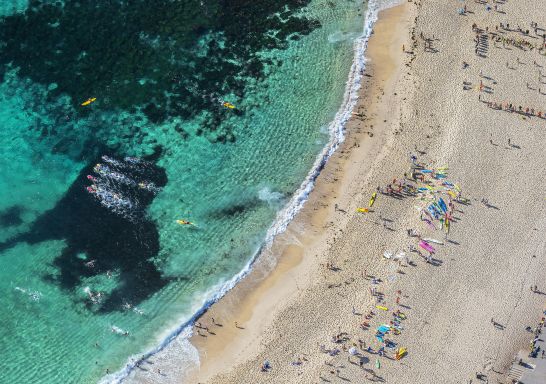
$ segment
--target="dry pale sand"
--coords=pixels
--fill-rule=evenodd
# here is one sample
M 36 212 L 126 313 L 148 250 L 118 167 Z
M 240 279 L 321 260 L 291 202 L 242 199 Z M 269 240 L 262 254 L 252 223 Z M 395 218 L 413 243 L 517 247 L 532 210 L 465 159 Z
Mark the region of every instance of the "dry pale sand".
M 215 334 L 192 337 L 200 355 L 201 366 L 185 381 L 215 383 L 314 383 L 369 382 L 371 378 L 388 383 L 477 383 L 476 372 L 484 373 L 490 382 L 505 382 L 505 374 L 515 354 L 529 343 L 526 325 L 534 325 L 544 306 L 546 296 L 530 292 L 530 285 L 546 291 L 545 228 L 546 120 L 489 108 L 486 101 L 501 101 L 546 112 L 546 59 L 537 49 L 529 51 L 489 40 L 477 56 L 472 23 L 493 32 L 500 22 L 531 30 L 528 37 L 516 31 L 498 33 L 539 44 L 531 20 L 546 28 L 546 12 L 538 12 L 538 0 L 509 0 L 495 3 L 501 12 L 486 10 L 486 1 L 424 0 L 419 3 L 409 2 L 381 13 L 368 49 L 369 75 L 343 147 L 327 165 L 303 211 L 260 260 L 252 274 L 210 309 L 200 322 Z M 419 162 L 449 166 L 449 179 L 458 183 L 471 204 L 457 205 L 456 218 L 445 246 L 438 246 L 436 265 L 428 264 L 413 253 L 414 266 L 399 267 L 382 258 L 384 250 L 405 250 L 417 241 L 407 236 L 406 229 L 413 228 L 430 237 L 443 238 L 443 233 L 432 233 L 420 222 L 414 198 L 397 199 L 380 195 L 371 214 L 356 213 L 356 207 L 365 206 L 377 185 L 385 185 L 409 170 L 409 153 L 417 154 Z M 343 350 L 336 357 L 320 352 L 320 344 L 329 349 L 342 346 L 331 342 L 332 335 L 348 332 L 347 348 L 361 340 L 374 346 L 374 328 L 390 319 L 389 313 L 381 312 L 370 321 L 372 329 L 364 332 L 359 326 L 363 314 L 376 306 L 363 272 L 383 279 L 378 288 L 385 296 L 386 307 L 403 310 L 407 316 L 402 334 L 391 339 L 408 349 L 408 355 L 400 361 L 380 357 L 381 369 L 374 367 L 377 355 L 362 351 L 365 371 Z M 267 359 L 273 368 L 261 373 L 260 366 Z M 455 11 L 466 4 L 469 13 L 462 17 Z M 394 302 L 398 289 L 402 292 L 401 307 Z M 505 327 L 502 331 L 492 325 L 491 318 Z M 340 269 L 335 271 L 323 267 L 329 262 Z M 426 50 L 422 35 L 432 43 Z M 211 317 L 223 326 L 212 325 Z M 303 364 L 292 365 L 299 357 Z M 388 220 L 385 228 L 380 217 Z

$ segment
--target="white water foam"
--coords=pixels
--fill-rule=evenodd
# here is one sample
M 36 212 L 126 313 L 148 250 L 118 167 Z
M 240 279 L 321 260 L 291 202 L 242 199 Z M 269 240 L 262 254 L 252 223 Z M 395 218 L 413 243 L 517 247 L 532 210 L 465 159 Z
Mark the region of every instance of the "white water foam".
M 264 187 L 258 191 L 258 198 L 262 201 L 266 202 L 269 206 L 274 207 L 279 207 L 282 203 L 284 196 L 282 193 L 273 191 L 268 187 Z
M 366 59 L 364 55 L 377 18 L 379 11 L 399 4 L 401 0 L 384 1 L 373 0 L 369 1 L 362 35 L 354 41 L 354 57 L 347 82 L 343 102 L 334 119 L 329 126 L 330 140 L 318 156 L 311 170 L 300 187 L 283 209 L 279 211 L 274 222 L 267 232 L 265 240 L 249 261 L 239 273 L 229 280 L 214 287 L 206 293 L 198 296 L 206 298 L 203 303 L 193 316 L 168 333 L 156 347 L 138 357 L 132 356 L 128 361 L 125 368 L 102 379 L 100 384 L 117 384 L 123 382 L 136 367 L 146 363 L 147 359 L 163 351 L 167 355 L 172 355 L 166 349 L 176 340 L 180 338 L 185 339 L 191 337 L 193 324 L 208 308 L 222 297 L 249 273 L 253 265 L 263 250 L 271 245 L 275 237 L 285 231 L 288 225 L 302 208 L 314 186 L 317 178 L 329 159 L 345 139 L 345 127 L 351 116 L 358 99 L 362 79 L 366 65 Z M 195 348 L 190 348 L 191 356 L 197 366 L 199 363 L 199 358 Z

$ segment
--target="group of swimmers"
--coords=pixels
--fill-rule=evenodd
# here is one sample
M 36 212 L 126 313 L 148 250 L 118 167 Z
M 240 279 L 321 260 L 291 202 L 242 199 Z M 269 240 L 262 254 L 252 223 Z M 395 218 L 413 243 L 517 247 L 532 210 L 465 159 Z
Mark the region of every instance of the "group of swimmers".
M 100 185 L 93 184 L 90 186 L 86 187 L 86 189 L 89 193 L 94 195 L 104 207 L 115 213 L 122 214 L 133 208 L 134 204 L 130 200 L 125 198 L 121 195 L 115 192 L 109 190 Z
M 134 219 L 135 215 L 135 211 L 138 207 L 138 203 L 123 195 L 122 189 L 127 188 L 133 188 L 146 191 L 156 195 L 160 190 L 153 182 L 145 180 L 138 181 L 127 175 L 128 173 L 143 172 L 152 164 L 135 157 L 126 157 L 122 160 L 117 160 L 104 154 L 101 158 L 107 164 L 99 163 L 94 166 L 93 170 L 95 175 L 87 175 L 87 178 L 92 184 L 85 189 L 98 200 L 100 204 L 112 212 L 122 216 L 128 219 Z

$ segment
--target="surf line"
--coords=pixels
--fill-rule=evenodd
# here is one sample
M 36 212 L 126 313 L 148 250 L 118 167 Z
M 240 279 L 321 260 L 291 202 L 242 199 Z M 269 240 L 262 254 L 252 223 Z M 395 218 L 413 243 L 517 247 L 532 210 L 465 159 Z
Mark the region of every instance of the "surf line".
M 299 188 L 285 207 L 278 212 L 274 221 L 268 230 L 264 240 L 241 271 L 228 281 L 218 285 L 216 289 L 212 289 L 209 297 L 205 299 L 203 305 L 187 320 L 174 329 L 154 348 L 144 353 L 129 358 L 124 368 L 110 375 L 105 376 L 101 379 L 100 384 L 121 384 L 135 368 L 163 350 L 174 340 L 179 336 L 189 338 L 192 334 L 192 326 L 207 310 L 211 306 L 221 298 L 249 273 L 262 251 L 271 245 L 275 237 L 285 231 L 288 225 L 302 208 L 314 186 L 317 179 L 329 159 L 345 140 L 345 126 L 350 119 L 359 97 L 359 92 L 366 65 L 365 52 L 376 21 L 380 11 L 396 5 L 400 1 L 394 1 L 381 5 L 378 0 L 370 0 L 364 20 L 364 27 L 361 36 L 355 40 L 353 47 L 354 55 L 346 86 L 342 103 L 334 119 L 329 125 L 330 140 L 317 157 L 310 171 Z

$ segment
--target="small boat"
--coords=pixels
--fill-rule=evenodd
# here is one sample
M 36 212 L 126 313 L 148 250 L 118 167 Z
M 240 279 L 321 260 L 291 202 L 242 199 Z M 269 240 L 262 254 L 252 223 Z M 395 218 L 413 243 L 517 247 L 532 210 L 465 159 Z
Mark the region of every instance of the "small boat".
M 235 106 L 232 104 L 228 102 L 223 102 L 222 105 L 227 108 L 230 109 L 235 109 Z
M 369 209 L 367 208 L 357 208 L 356 212 L 357 211 L 358 212 L 365 213 L 369 212 Z
M 93 98 L 89 98 L 85 101 L 82 104 L 81 102 L 81 106 L 86 106 L 94 102 L 95 100 L 96 102 L 96 98 L 95 97 Z

